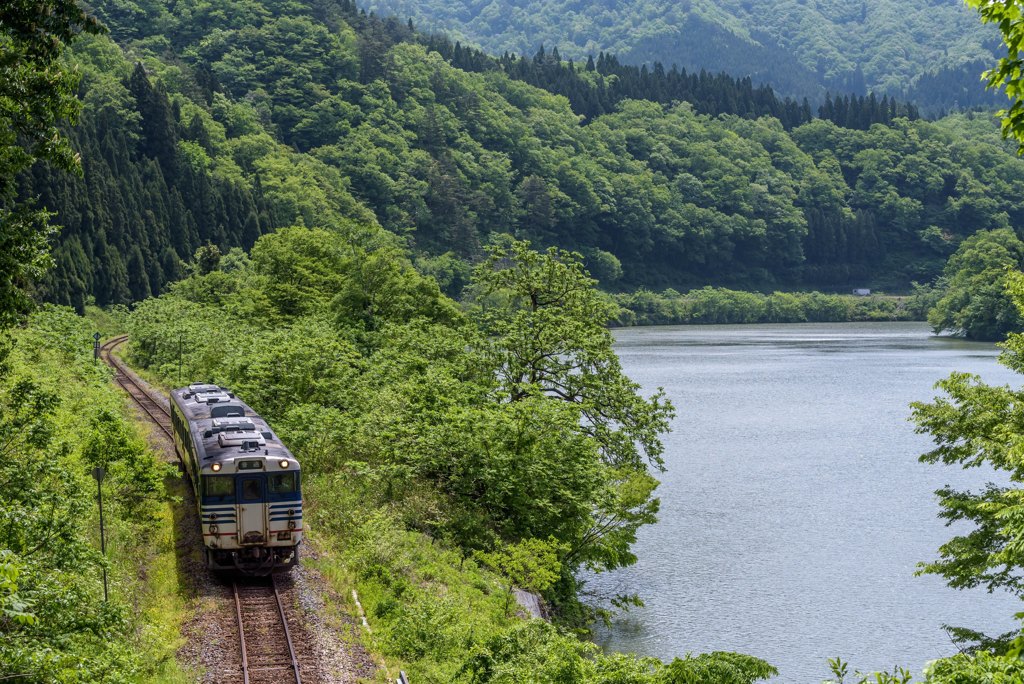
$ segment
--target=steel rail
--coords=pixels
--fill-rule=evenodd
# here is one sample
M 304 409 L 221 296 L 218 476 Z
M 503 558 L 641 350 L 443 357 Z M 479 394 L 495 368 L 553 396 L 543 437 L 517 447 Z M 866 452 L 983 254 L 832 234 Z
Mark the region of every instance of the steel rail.
M 243 619 L 242 615 L 241 602 L 236 581 L 232 579 L 232 587 L 235 603 L 237 623 L 240 647 L 241 663 L 244 684 L 249 684 L 249 675 L 247 655 Z
M 170 412 L 153 399 L 146 390 L 137 382 L 129 369 L 113 354 L 114 350 L 128 339 L 127 334 L 110 339 L 101 346 L 100 351 L 103 360 L 116 371 L 114 378 L 139 407 L 173 440 L 173 434 L 166 423 L 170 417 Z M 271 575 L 270 580 L 287 647 L 291 670 L 296 684 L 301 684 L 300 667 L 292 639 L 284 606 L 275 577 Z M 250 668 L 246 643 L 242 602 L 237 581 L 232 578 L 232 589 L 239 640 L 243 684 L 250 684 Z
M 239 641 L 239 647 L 243 680 L 243 684 L 250 684 L 250 670 L 278 669 L 279 665 L 273 664 L 261 666 L 251 666 L 246 641 L 246 630 L 244 624 L 245 620 L 243 608 L 243 600 L 238 588 L 238 581 L 232 578 L 232 591 L 235 603 L 235 611 Z M 277 584 L 276 579 L 271 574 L 270 583 L 284 637 L 284 641 L 288 649 L 287 655 L 290 665 L 286 666 L 290 668 L 295 684 L 301 684 L 300 666 L 291 636 L 287 617 Z
M 301 684 L 301 680 L 299 666 L 293 643 L 291 637 L 287 619 L 275 577 L 271 574 L 271 581 L 283 628 L 285 637 L 287 643 L 293 672 L 296 684 Z
M 121 361 L 113 354 L 114 350 L 128 339 L 128 335 L 122 335 L 108 340 L 101 348 L 101 355 L 106 363 L 115 370 L 115 380 L 129 395 L 133 400 L 167 436 L 173 439 L 173 435 L 168 423 L 170 419 L 170 414 L 165 408 L 151 398 L 146 390 L 135 380 L 133 375 Z

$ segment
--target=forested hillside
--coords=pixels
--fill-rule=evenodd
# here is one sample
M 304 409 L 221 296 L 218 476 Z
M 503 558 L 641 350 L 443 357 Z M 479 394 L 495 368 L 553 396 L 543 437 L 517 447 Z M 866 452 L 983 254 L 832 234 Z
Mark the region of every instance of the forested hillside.
M 86 109 L 74 135 L 86 172 L 80 179 L 36 167 L 22 190 L 56 212 L 63 229 L 55 254 L 58 266 L 43 287 L 46 298 L 80 307 L 90 295 L 102 304 L 135 300 L 160 291 L 207 240 L 223 249 L 250 245 L 262 234 L 289 225 L 333 228 L 373 222 L 400 236 L 448 292 L 456 292 L 491 235 L 502 233 L 579 250 L 605 287 L 619 289 L 720 285 L 745 288 L 882 286 L 899 289 L 936 276 L 960 240 L 980 229 L 1022 226 L 1021 197 L 1024 166 L 1001 141 L 987 117 L 926 122 L 900 119 L 896 101 L 830 99 L 828 116 L 854 128 L 806 118 L 806 109 L 737 80 L 695 77 L 691 103 L 665 104 L 659 89 L 685 80 L 638 70 L 633 80 L 578 64 L 570 68 L 545 57 L 522 66 L 424 37 L 400 21 L 368 16 L 347 2 L 265 3 L 166 3 L 152 1 L 142 7 L 104 1 L 95 8 L 111 29 L 110 37 L 85 37 L 76 48 Z M 607 101 L 613 112 L 582 119 L 568 99 L 525 83 L 554 73 L 550 87 L 577 94 L 559 72 L 602 92 L 602 84 L 624 81 L 633 88 Z M 601 68 L 622 68 L 610 57 Z
M 958 0 L 865 0 L 855 2 L 779 0 L 752 3 L 748 0 L 651 0 L 566 2 L 557 0 L 519 0 L 510 4 L 472 0 L 374 0 L 369 6 L 380 13 L 409 16 L 429 30 L 445 32 L 497 54 L 506 51 L 531 54 L 541 45 L 560 48 L 564 56 L 580 59 L 608 50 L 631 64 L 660 62 L 693 69 L 707 68 L 768 82 L 790 95 L 816 95 L 830 90 L 899 94 L 924 74 L 939 74 L 948 86 L 940 105 L 945 108 L 993 102 L 977 80 L 981 69 L 975 60 L 991 61 L 997 33 L 977 23 L 975 15 Z M 953 92 L 953 86 L 967 66 L 974 83 L 969 92 Z

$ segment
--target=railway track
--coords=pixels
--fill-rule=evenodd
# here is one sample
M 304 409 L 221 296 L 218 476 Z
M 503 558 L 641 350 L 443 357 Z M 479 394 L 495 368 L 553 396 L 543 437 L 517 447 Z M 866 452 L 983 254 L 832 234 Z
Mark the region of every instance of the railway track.
M 280 684 L 288 680 L 301 684 L 300 668 L 292 640 L 284 607 L 274 575 L 264 578 L 232 581 L 240 648 L 243 680 L 244 684 Z
M 148 393 L 136 380 L 134 374 L 130 372 L 119 358 L 114 355 L 113 351 L 127 340 L 128 335 L 123 335 L 112 338 L 102 345 L 100 349 L 101 356 L 105 362 L 114 369 L 114 380 L 130 395 L 133 400 L 168 437 L 173 439 L 170 414 L 167 409 L 150 397 Z
M 292 640 L 287 616 L 276 579 L 272 576 L 260 578 L 231 579 L 237 635 L 241 660 L 242 684 L 279 684 L 290 681 L 301 684 L 299 661 Z M 109 339 L 100 348 L 101 359 L 114 370 L 114 379 L 159 428 L 173 440 L 169 410 L 153 399 L 137 380 L 135 376 L 113 352 L 129 338 L 126 334 Z M 230 680 L 238 675 L 229 675 Z

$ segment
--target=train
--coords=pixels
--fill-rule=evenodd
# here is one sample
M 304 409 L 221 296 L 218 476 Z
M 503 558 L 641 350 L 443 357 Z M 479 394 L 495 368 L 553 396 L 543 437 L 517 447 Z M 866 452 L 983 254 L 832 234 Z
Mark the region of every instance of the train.
M 300 545 L 303 538 L 301 476 L 299 463 L 264 419 L 227 389 L 213 384 L 194 383 L 171 391 L 170 399 L 172 430 L 175 447 L 193 488 L 201 527 L 204 557 L 208 567 L 217 571 L 235 571 L 249 575 L 264 575 L 291 568 L 298 563 Z

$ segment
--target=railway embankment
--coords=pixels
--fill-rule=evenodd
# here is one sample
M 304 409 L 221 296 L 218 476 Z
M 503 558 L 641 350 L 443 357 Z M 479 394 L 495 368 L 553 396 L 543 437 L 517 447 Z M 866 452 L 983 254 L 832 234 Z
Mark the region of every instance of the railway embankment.
M 42 307 L 0 344 L 0 559 L 2 626 L 0 630 L 0 678 L 21 681 L 67 681 L 65 674 L 73 671 L 80 681 L 147 681 L 171 683 L 194 681 L 191 673 L 174 658 L 185 614 L 178 590 L 174 548 L 173 510 L 163 488 L 164 466 L 143 439 L 105 367 L 93 358 L 92 326 L 68 308 Z M 103 494 L 102 528 L 98 497 Z

